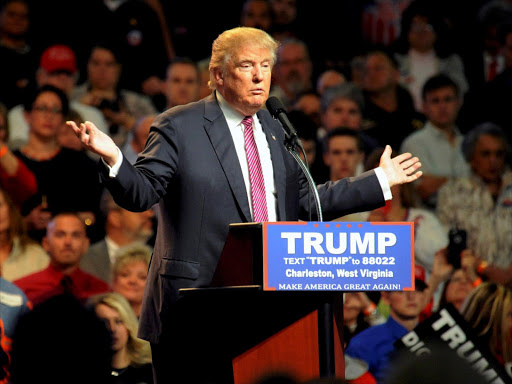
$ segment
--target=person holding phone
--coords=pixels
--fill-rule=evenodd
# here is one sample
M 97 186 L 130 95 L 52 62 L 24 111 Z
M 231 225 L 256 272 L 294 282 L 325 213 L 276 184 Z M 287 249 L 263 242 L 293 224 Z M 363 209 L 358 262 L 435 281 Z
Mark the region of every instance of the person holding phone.
M 437 210 L 438 217 L 447 229 L 456 227 L 467 232 L 467 248 L 474 252 L 478 260 L 477 269 L 483 279 L 487 279 L 503 284 L 512 278 L 512 265 L 510 256 L 512 255 L 512 213 L 512 173 L 507 166 L 507 160 L 509 153 L 509 144 L 503 130 L 498 126 L 492 123 L 484 123 L 477 126 L 466 135 L 462 145 L 464 155 L 471 168 L 471 176 L 450 181 L 440 189 Z M 461 232 L 452 236 L 454 240 L 459 236 Z M 452 255 L 452 260 L 456 259 L 456 255 Z

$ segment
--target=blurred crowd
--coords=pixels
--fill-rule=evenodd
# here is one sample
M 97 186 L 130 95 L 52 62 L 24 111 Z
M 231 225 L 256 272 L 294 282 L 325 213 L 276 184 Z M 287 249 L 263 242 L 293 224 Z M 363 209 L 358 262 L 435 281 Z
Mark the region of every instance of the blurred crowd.
M 144 146 L 154 118 L 164 110 L 208 97 L 210 42 L 226 28 L 245 26 L 263 29 L 281 43 L 272 74 L 271 95 L 281 100 L 302 142 L 308 165 L 317 184 L 355 176 L 378 165 L 384 146 L 390 144 L 395 155 L 408 151 L 421 159 L 423 176 L 413 184 L 392 187 L 393 199 L 380 209 L 339 217 L 337 221 L 397 221 L 414 223 L 414 237 L 416 290 L 407 292 L 347 292 L 343 294 L 343 337 L 346 360 L 346 383 L 393 383 L 395 342 L 441 309 L 453 305 L 495 359 L 510 375 L 512 360 L 512 186 L 511 159 L 512 120 L 507 112 L 512 102 L 512 0 L 476 0 L 454 5 L 431 0 L 349 0 L 340 2 L 338 11 L 331 2 L 308 2 L 304 0 L 245 0 L 221 5 L 229 9 L 223 17 L 212 14 L 211 5 L 192 3 L 181 16 L 167 0 L 103 0 L 68 2 L 58 1 L 0 0 L 0 383 L 43 382 L 49 366 L 58 362 L 59 373 L 47 379 L 59 383 L 73 376 L 75 382 L 152 383 L 150 345 L 135 336 L 154 239 L 158 211 L 131 212 L 119 207 L 99 180 L 95 155 L 85 151 L 66 121 L 90 121 L 112 138 L 132 164 Z

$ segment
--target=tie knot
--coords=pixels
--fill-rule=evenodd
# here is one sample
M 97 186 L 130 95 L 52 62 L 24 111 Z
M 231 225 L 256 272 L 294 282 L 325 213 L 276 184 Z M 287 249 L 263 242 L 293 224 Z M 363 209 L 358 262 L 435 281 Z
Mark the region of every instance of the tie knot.
M 244 124 L 245 129 L 252 128 L 253 119 L 252 116 L 245 116 L 243 120 L 242 121 L 243 126 Z

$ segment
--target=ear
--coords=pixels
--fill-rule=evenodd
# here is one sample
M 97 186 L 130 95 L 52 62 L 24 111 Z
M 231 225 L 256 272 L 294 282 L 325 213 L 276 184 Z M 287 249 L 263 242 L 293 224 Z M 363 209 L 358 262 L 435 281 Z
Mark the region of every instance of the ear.
M 389 293 L 385 291 L 381 292 L 381 301 L 382 299 L 384 303 L 389 305 L 390 304 L 389 297 Z
M 88 249 L 90 245 L 90 240 L 87 236 L 83 243 L 82 250 L 82 255 L 85 255 L 88 250 Z
M 121 227 L 121 223 L 122 217 L 121 211 L 118 209 L 114 209 L 108 213 L 107 220 L 108 223 L 113 226 L 117 228 Z
M 213 69 L 213 73 L 216 84 L 222 86 L 223 84 L 223 79 L 224 75 L 222 71 L 219 67 Z
M 328 152 L 327 152 L 323 154 L 323 160 L 325 165 L 327 166 L 331 166 L 330 156 Z
M 48 253 L 49 251 L 49 244 L 48 239 L 45 235 L 45 238 L 44 236 L 41 242 L 41 244 L 44 250 Z

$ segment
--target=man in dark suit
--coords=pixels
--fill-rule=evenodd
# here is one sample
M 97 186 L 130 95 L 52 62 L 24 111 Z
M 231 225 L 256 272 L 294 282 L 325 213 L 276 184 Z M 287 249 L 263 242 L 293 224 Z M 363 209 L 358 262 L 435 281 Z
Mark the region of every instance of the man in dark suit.
M 284 134 L 280 124 L 263 108 L 268 96 L 277 43 L 266 33 L 257 29 L 241 27 L 224 32 L 214 41 L 210 64 L 210 86 L 216 91 L 201 101 L 169 109 L 155 119 L 145 148 L 134 166 L 123 160 L 122 154 L 110 139 L 89 122 L 79 125 L 69 123 L 86 147 L 101 156 L 105 165 L 100 169 L 106 184 L 118 204 L 129 210 L 144 211 L 159 202 L 159 221 L 153 256 L 150 267 L 138 335 L 151 342 L 157 383 L 170 382 L 178 377 L 189 382 L 200 382 L 197 378 L 206 378 L 210 369 L 218 369 L 215 345 L 195 345 L 198 339 L 190 331 L 186 338 L 173 320 L 180 312 L 178 290 L 187 287 L 207 287 L 210 283 L 228 233 L 228 224 L 240 222 L 308 219 L 308 184 L 299 167 L 283 147 Z M 383 205 L 385 200 L 391 198 L 389 187 L 398 183 L 411 182 L 420 176 L 418 159 L 407 154 L 391 159 L 389 146 L 381 159 L 381 166 L 356 178 L 343 180 L 318 187 L 324 211 L 324 218 L 328 220 L 359 210 L 367 210 Z M 253 178 L 254 172 L 255 163 L 259 170 L 259 178 Z

